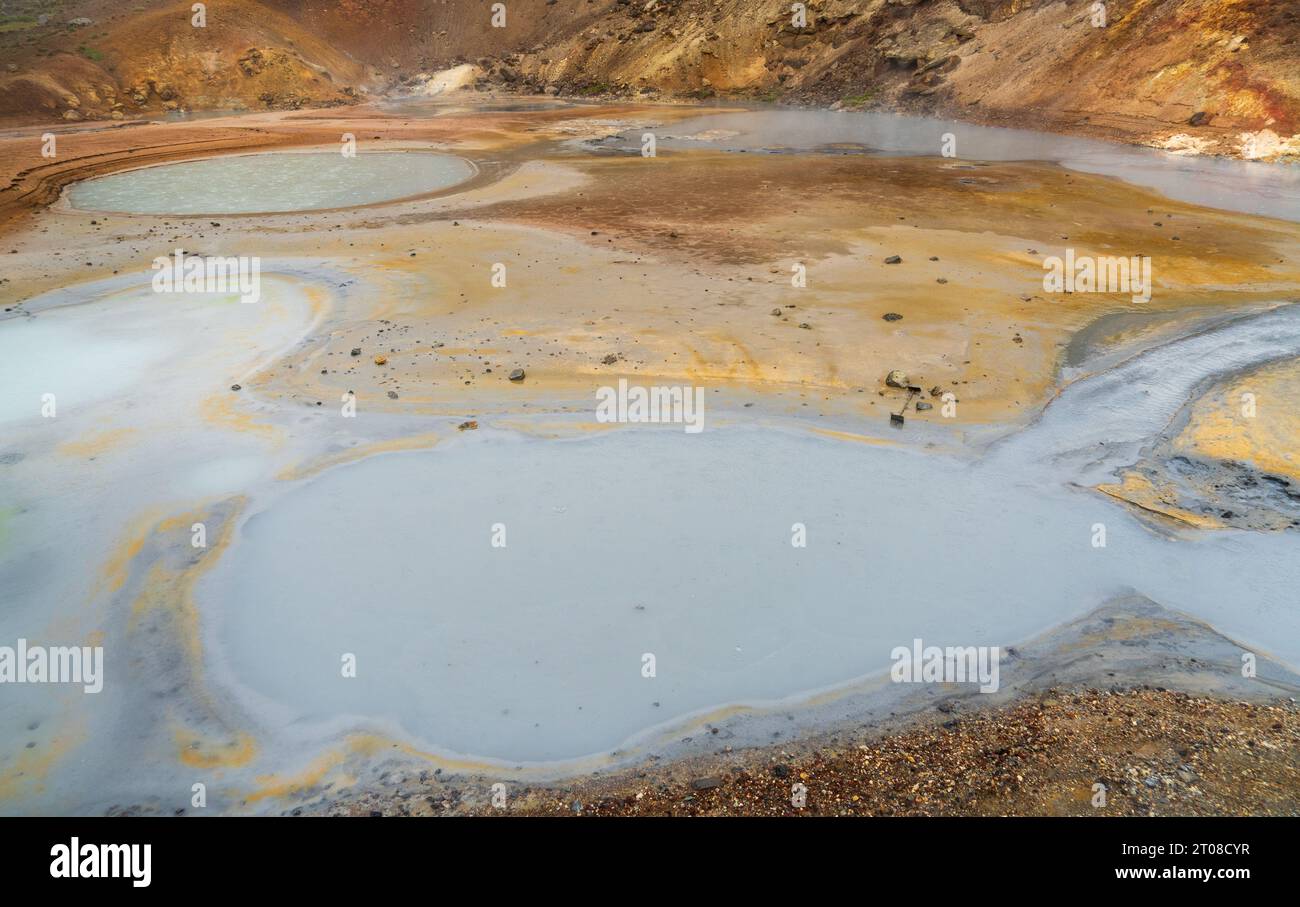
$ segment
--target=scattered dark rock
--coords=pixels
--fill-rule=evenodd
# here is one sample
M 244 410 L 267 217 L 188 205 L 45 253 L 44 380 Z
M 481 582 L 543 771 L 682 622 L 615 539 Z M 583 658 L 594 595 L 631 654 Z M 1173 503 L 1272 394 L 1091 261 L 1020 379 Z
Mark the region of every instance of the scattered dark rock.
M 900 313 L 890 312 L 882 316 L 884 321 L 892 322 L 902 320 L 903 317 Z
M 511 371 L 508 377 L 510 381 L 514 381 L 516 382 L 524 380 L 525 376 L 525 371 L 521 368 L 516 368 Z
M 703 778 L 696 779 L 691 782 L 691 787 L 695 790 L 699 791 L 719 788 L 722 784 L 722 780 L 716 776 L 711 776 Z
M 897 264 L 902 262 L 901 256 L 893 255 L 886 258 L 885 261 L 886 264 Z

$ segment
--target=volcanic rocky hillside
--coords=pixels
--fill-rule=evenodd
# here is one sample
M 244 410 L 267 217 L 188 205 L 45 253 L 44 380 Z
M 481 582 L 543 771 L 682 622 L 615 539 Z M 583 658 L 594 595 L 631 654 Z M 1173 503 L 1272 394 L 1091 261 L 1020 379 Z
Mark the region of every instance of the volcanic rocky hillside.
M 1106 0 L 1102 28 L 1094 0 L 821 0 L 807 3 L 807 27 L 794 27 L 790 0 L 505 0 L 506 26 L 495 29 L 488 0 L 212 0 L 206 4 L 206 28 L 195 28 L 189 0 L 0 0 L 0 115 L 21 120 L 127 118 L 168 109 L 256 109 L 345 104 L 391 90 L 430 91 L 448 81 L 431 77 L 454 66 L 464 88 L 600 96 L 727 98 L 943 113 L 970 120 L 1106 135 L 1181 149 L 1270 158 L 1300 154 L 1300 3 L 1263 0 Z

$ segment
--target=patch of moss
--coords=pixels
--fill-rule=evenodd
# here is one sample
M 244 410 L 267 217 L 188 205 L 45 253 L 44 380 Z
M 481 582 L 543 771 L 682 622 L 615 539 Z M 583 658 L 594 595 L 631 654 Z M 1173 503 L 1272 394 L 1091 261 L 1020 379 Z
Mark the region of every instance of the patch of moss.
M 26 30 L 36 26 L 36 19 L 27 17 L 21 17 L 0 21 L 0 33 L 8 33 Z

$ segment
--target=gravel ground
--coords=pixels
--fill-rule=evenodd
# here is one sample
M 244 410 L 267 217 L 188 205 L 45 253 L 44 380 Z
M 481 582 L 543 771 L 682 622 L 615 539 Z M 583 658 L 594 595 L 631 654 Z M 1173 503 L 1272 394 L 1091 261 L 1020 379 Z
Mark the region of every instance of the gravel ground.
M 1264 703 L 1229 701 L 1152 688 L 1048 690 L 999 709 L 931 713 L 908 729 L 883 735 L 872 727 L 816 738 L 796 746 L 756 748 L 553 786 L 507 786 L 505 807 L 492 806 L 490 782 L 442 783 L 430 774 L 423 793 L 407 791 L 400 796 L 365 794 L 329 809 L 335 815 L 799 816 L 824 815 L 1300 815 L 1300 712 L 1293 698 Z M 795 784 L 807 788 L 803 807 L 794 805 Z M 1105 785 L 1105 805 L 1096 805 L 1099 785 Z

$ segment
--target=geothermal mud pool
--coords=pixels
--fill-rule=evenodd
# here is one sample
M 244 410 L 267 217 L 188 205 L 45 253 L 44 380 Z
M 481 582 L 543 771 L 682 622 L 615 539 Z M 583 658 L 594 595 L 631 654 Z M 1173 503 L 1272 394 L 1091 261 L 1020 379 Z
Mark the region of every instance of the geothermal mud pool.
M 816 150 L 828 153 L 870 153 L 882 155 L 939 155 L 966 161 L 1050 161 L 1078 171 L 1110 176 L 1153 189 L 1174 199 L 1272 217 L 1300 219 L 1300 168 L 1274 168 L 1248 162 L 1204 157 L 1186 157 L 1170 152 L 1026 130 L 972 125 L 953 120 L 875 112 L 847 114 L 820 110 L 781 110 L 777 111 L 738 111 L 694 117 L 674 123 L 662 140 L 661 147 L 684 150 L 707 147 L 730 151 L 781 153 Z M 631 131 L 602 143 L 612 147 L 639 148 L 640 134 Z
M 1242 534 L 1184 541 L 1153 534 L 1118 506 L 1033 470 L 1030 460 L 985 465 L 812 437 L 784 430 L 729 427 L 692 437 L 666 430 L 620 432 L 589 440 L 541 441 L 479 433 L 428 453 L 392 453 L 333 469 L 248 516 L 228 557 L 197 589 L 202 610 L 215 616 L 210 655 L 233 684 L 247 687 L 272 724 L 328 723 L 341 714 L 390 723 L 425 748 L 515 762 L 567 759 L 613 750 L 658 724 L 729 703 L 757 704 L 839 684 L 890 667 L 889 652 L 919 636 L 936 644 L 1009 645 L 1131 592 L 1209 621 L 1231 636 L 1293 664 L 1300 660 L 1300 620 L 1287 601 L 1300 576 L 1300 558 L 1291 537 Z M 363 681 L 340 678 L 337 662 L 344 651 L 367 663 Z M 496 521 L 508 527 L 507 547 L 494 549 L 486 541 Z M 816 536 L 805 550 L 790 545 L 795 522 Z M 657 658 L 653 683 L 640 674 L 645 652 Z M 1107 548 L 1090 544 L 1096 523 L 1107 524 Z
M 97 695 L 50 686 L 13 687 L 0 704 L 0 807 L 4 812 L 166 810 L 186 805 L 195 779 L 210 783 L 215 808 L 275 812 L 334 776 L 340 747 L 368 758 L 381 752 L 452 770 L 562 776 L 666 752 L 713 716 L 745 706 L 758 716 L 880 681 L 896 645 L 1011 645 L 1135 593 L 1202 620 L 1266 658 L 1300 664 L 1300 553 L 1293 530 L 1268 533 L 1161 524 L 1095 489 L 1139 461 L 1186 410 L 1232 376 L 1300 356 L 1300 308 L 1286 298 L 1253 298 L 1233 317 L 1187 321 L 1132 345 L 1074 357 L 1049 381 L 1057 387 L 1020 422 L 965 425 L 911 419 L 901 434 L 846 387 L 853 407 L 822 415 L 720 380 L 708 389 L 705 429 L 594 425 L 594 390 L 616 374 L 587 372 L 530 393 L 531 382 L 472 387 L 458 375 L 427 394 L 373 394 L 361 367 L 398 340 L 379 337 L 425 300 L 394 299 L 393 261 L 415 255 L 407 233 L 364 235 L 391 225 L 367 221 L 347 236 L 346 255 L 266 254 L 257 305 L 231 294 L 155 295 L 143 269 L 30 297 L 0 318 L 0 584 L 0 637 L 104 645 L 106 684 Z M 68 193 L 73 209 L 163 213 L 286 212 L 368 205 L 441 191 L 474 175 L 467 158 L 405 152 L 240 155 L 125 172 L 81 183 Z M 478 235 L 435 242 L 434 316 L 414 329 L 428 347 L 466 305 L 454 279 L 471 247 L 494 262 L 523 234 Z M 919 153 L 936 124 L 844 118 L 830 142 L 859 141 L 885 152 Z M 1260 190 L 1235 169 L 1193 200 L 1275 214 L 1295 190 L 1290 174 Z M 666 127 L 673 135 L 731 129 L 731 151 L 771 145 L 765 120 L 734 112 Z M 320 223 L 268 219 L 278 251 Z M 470 310 L 468 332 L 515 324 L 509 311 Z M 671 290 L 672 268 L 648 255 L 637 280 Z M 422 351 L 427 357 L 493 355 L 490 341 Z M 570 255 L 572 238 L 539 230 L 532 240 Z M 1010 155 L 979 132 L 968 154 Z M 604 290 L 593 303 L 616 313 L 625 296 Z M 376 258 L 353 258 L 354 243 L 370 241 Z M 806 527 L 807 547 L 791 546 L 795 523 Z M 41 414 L 43 395 L 55 394 L 57 416 Z M 655 656 L 655 678 L 642 676 L 645 654 Z M 582 259 L 561 268 L 582 277 Z M 354 656 L 356 677 L 339 671 Z
M 75 186 L 68 195 L 72 205 L 83 210 L 143 214 L 227 214 L 278 212 L 340 208 L 393 200 L 437 191 L 467 180 L 474 172 L 473 164 L 456 157 L 418 152 L 376 153 L 347 157 L 340 153 L 285 153 L 233 156 L 143 168 L 99 178 Z

